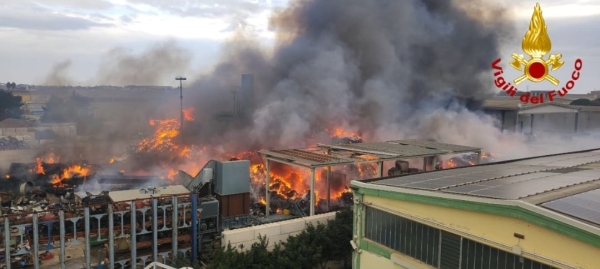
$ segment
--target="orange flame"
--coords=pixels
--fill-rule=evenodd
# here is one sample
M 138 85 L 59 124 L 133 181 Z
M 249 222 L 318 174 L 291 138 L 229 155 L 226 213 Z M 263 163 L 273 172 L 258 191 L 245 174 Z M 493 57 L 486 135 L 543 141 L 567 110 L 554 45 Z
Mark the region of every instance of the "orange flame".
M 343 137 L 352 137 L 362 139 L 361 135 L 360 135 L 357 133 L 343 129 L 344 128 L 336 127 L 338 128 L 328 129 L 324 130 L 329 134 L 329 136 L 333 138 L 336 137 L 340 138 Z
M 80 165 L 72 165 L 72 166 L 65 168 L 60 175 L 53 175 L 51 183 L 54 184 L 59 184 L 63 181 L 71 178 L 77 176 L 81 177 L 85 177 L 89 175 L 90 173 L 90 169 L 86 167 L 84 167 Z
M 41 174 L 45 175 L 45 172 L 43 167 L 42 160 L 41 158 L 36 158 L 36 165 L 33 171 L 36 174 Z
M 111 164 L 115 162 L 115 158 L 111 158 L 109 161 L 109 164 Z
M 193 112 L 196 110 L 193 108 L 186 108 L 188 109 L 184 109 L 183 112 L 184 120 L 187 121 L 194 121 Z

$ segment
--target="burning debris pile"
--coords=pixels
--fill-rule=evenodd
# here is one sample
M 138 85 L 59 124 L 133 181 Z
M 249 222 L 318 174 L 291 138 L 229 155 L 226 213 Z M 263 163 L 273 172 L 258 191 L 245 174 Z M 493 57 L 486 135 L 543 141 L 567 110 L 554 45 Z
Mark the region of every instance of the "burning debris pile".
M 10 137 L 6 137 L 0 138 L 0 150 L 11 150 L 28 149 L 29 145 L 25 142 L 9 136 Z

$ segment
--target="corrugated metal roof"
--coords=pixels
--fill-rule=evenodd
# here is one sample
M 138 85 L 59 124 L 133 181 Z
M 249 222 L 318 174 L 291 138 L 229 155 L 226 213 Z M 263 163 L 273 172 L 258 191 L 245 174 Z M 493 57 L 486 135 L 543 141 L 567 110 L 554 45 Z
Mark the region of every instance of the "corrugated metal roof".
M 395 140 L 397 141 L 357 143 L 332 145 L 322 144 L 318 144 L 318 148 L 314 149 L 301 149 L 267 150 L 260 151 L 258 152 L 270 158 L 292 163 L 306 167 L 318 167 L 323 166 L 353 164 L 364 162 L 371 162 L 426 157 L 457 153 L 476 152 L 481 150 L 480 148 L 449 144 L 430 141 L 410 140 Z
M 452 193 L 457 194 L 499 199 L 520 199 L 576 185 L 594 181 L 600 181 L 600 167 L 591 164 L 600 163 L 600 150 L 556 155 L 505 163 L 475 166 L 410 175 L 384 179 L 372 182 L 374 184 Z
M 427 195 L 423 190 L 431 192 L 432 197 L 451 194 L 462 196 L 453 199 L 475 200 L 485 202 L 485 198 L 497 200 L 489 203 L 511 203 L 515 200 L 530 209 L 535 208 L 546 212 L 550 210 L 573 220 L 600 227 L 600 150 L 596 149 L 583 152 L 577 152 L 537 157 L 521 160 L 431 172 L 388 178 L 361 184 L 370 184 L 401 188 L 403 192 L 411 192 L 410 189 L 419 191 L 419 195 Z
M 121 191 L 117 191 L 109 192 L 109 196 L 112 202 L 119 202 L 135 200 L 140 199 L 149 199 L 153 197 L 167 196 L 187 194 L 191 192 L 185 187 L 181 185 L 173 185 L 169 186 L 150 188 L 144 188 L 128 190 Z

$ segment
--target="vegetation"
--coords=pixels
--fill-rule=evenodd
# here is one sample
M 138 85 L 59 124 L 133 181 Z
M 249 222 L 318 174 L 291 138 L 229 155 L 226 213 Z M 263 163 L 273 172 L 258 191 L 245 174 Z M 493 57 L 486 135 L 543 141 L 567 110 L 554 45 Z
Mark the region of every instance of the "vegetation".
M 47 123 L 77 123 L 77 130 L 79 134 L 93 134 L 99 131 L 102 127 L 100 121 L 94 117 L 88 98 L 77 94 L 74 91 L 70 96 L 63 98 L 55 96 L 52 96 L 43 108 L 44 110 L 44 114 L 41 119 L 42 122 Z
M 600 99 L 593 100 L 585 99 L 578 99 L 571 102 L 570 105 L 583 106 L 600 106 Z
M 12 90 L 16 89 L 16 85 L 17 86 L 15 82 L 7 82 L 5 86 L 7 90 L 8 89 L 12 89 Z
M 15 96 L 11 93 L 7 91 L 0 90 L 0 121 L 1 121 L 7 118 L 15 118 L 17 119 L 21 117 L 22 113 L 21 107 L 23 105 L 21 96 Z
M 326 268 L 328 261 L 344 261 L 344 268 L 350 268 L 350 261 L 352 249 L 349 243 L 352 237 L 353 212 L 347 209 L 337 213 L 335 219 L 329 221 L 327 225 L 320 223 L 316 226 L 308 225 L 306 230 L 295 236 L 290 236 L 287 241 L 274 245 L 272 250 L 268 251 L 269 242 L 265 237 L 261 237 L 259 242 L 252 245 L 249 250 L 242 247 L 235 248 L 230 245 L 216 250 L 209 259 L 214 261 L 206 267 L 212 269 L 277 269 L 281 268 L 298 269 Z M 191 266 L 187 263 L 179 263 L 175 265 L 182 267 L 189 266 L 197 269 L 202 267 L 195 265 Z

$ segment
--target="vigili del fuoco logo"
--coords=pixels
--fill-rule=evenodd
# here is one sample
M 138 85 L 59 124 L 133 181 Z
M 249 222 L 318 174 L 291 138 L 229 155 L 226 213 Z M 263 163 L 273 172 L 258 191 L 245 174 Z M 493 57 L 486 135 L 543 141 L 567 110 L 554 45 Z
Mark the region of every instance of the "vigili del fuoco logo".
M 500 66 L 501 58 L 496 59 L 492 64 L 495 79 L 494 82 L 495 86 L 508 94 L 509 96 L 514 97 L 518 90 L 515 86 L 526 80 L 536 83 L 548 81 L 555 86 L 559 86 L 560 82 L 556 77 L 552 76 L 551 72 L 560 69 L 564 63 L 561 59 L 563 54 L 551 54 L 545 57 L 551 50 L 551 42 L 539 3 L 536 3 L 529 27 L 522 41 L 522 51 L 529 56 L 529 60 L 521 54 L 512 53 L 512 59 L 515 61 L 510 62 L 510 66 L 519 71 L 523 71 L 523 75 L 513 80 L 514 85 L 502 76 L 504 70 Z M 580 76 L 580 71 L 582 67 L 582 63 L 581 59 L 577 59 L 574 64 L 574 69 L 570 78 L 559 91 L 553 90 L 538 96 L 532 96 L 528 93 L 520 95 L 519 100 L 524 103 L 539 104 L 546 102 L 546 100 L 552 102 L 556 96 L 565 96 L 575 86 L 575 82 Z

